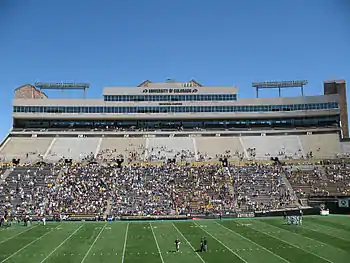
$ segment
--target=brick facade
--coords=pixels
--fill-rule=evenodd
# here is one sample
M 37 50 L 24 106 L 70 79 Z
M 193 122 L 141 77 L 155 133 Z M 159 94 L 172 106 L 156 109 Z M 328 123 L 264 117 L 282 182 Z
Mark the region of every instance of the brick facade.
M 340 119 L 342 126 L 342 130 L 343 138 L 349 138 L 348 121 L 347 99 L 346 94 L 346 84 L 345 80 L 333 80 L 331 81 L 325 81 L 324 84 L 324 93 L 325 95 L 334 94 L 338 94 L 339 96 L 340 115 Z
M 28 98 L 35 99 L 43 99 L 47 98 L 46 94 L 39 90 L 33 86 L 29 84 L 26 84 L 16 89 L 15 92 L 14 98 L 17 99 L 30 99 Z

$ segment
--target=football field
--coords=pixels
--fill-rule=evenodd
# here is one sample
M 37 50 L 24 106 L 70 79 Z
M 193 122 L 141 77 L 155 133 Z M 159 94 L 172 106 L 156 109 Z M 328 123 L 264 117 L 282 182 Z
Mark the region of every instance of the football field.
M 75 222 L 49 223 L 45 226 L 34 223 L 30 226 L 26 227 L 16 224 L 8 228 L 0 230 L 0 262 L 17 263 L 109 263 L 123 262 L 128 263 L 187 263 L 254 262 L 258 263 L 265 262 L 294 262 L 298 263 L 327 262 L 350 262 L 350 216 L 331 216 L 327 217 L 313 216 L 304 218 L 302 226 L 296 226 L 286 225 L 282 218 L 219 220 L 127 222 Z M 201 237 L 206 237 L 208 244 L 208 252 L 199 252 Z M 181 242 L 180 251 L 176 253 L 174 242 L 178 238 Z

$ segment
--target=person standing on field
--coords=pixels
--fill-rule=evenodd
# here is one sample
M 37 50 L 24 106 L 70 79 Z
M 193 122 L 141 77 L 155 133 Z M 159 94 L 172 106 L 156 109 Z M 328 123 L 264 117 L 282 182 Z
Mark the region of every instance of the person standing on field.
M 179 239 L 176 239 L 175 242 L 176 252 L 179 252 L 179 248 L 181 243 Z

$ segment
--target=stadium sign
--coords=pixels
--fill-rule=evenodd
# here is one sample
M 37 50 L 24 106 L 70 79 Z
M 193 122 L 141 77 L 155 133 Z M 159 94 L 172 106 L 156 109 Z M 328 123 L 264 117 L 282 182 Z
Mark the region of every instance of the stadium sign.
M 198 91 L 198 89 L 143 89 L 142 93 L 153 93 L 151 94 L 158 93 L 197 93 Z
M 339 199 L 338 202 L 339 207 L 349 207 L 349 199 Z
M 255 216 L 254 212 L 238 212 L 237 215 L 238 218 L 250 218 L 255 217 Z
M 268 88 L 274 88 L 293 87 L 301 87 L 309 83 L 308 82 L 307 80 L 293 80 L 291 81 L 276 81 L 258 82 L 253 82 L 252 85 L 253 87 Z
M 75 83 L 63 82 L 51 83 L 41 82 L 37 82 L 33 85 L 35 86 L 42 89 L 84 89 L 89 88 L 90 85 L 87 83 Z

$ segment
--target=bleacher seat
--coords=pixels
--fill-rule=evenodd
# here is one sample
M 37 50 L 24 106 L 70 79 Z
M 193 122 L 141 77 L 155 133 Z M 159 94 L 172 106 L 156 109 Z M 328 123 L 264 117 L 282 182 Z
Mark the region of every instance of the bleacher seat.
M 43 156 L 48 148 L 53 139 L 52 137 L 45 138 L 41 137 L 40 138 L 22 137 L 10 137 L 8 142 L 4 146 L 0 153 L 1 160 L 10 161 L 13 159 L 21 159 L 22 162 L 30 162 L 40 160 L 40 156 Z M 28 159 L 27 157 L 28 154 Z
M 336 134 L 315 134 L 311 135 L 303 135 L 299 136 L 301 141 L 302 142 L 305 153 L 312 151 L 313 157 L 317 159 L 328 158 L 335 158 L 336 155 L 341 152 L 339 140 L 339 136 Z
M 160 159 L 165 160 L 169 158 L 174 159 L 181 160 L 181 156 L 183 160 L 195 160 L 195 151 L 194 144 L 192 138 L 186 137 L 167 137 L 161 138 L 147 138 L 148 142 L 146 142 L 146 147 L 147 151 L 146 155 L 146 159 L 155 160 L 155 159 L 160 160 Z
M 46 159 L 50 161 L 57 161 L 63 158 L 72 159 L 75 161 L 80 161 L 84 159 L 88 154 L 95 153 L 99 142 L 99 138 L 57 138 L 50 149 Z
M 295 158 L 300 157 L 303 153 L 302 146 L 297 136 L 293 135 L 286 136 L 248 136 L 242 137 L 242 141 L 244 146 L 247 151 L 250 151 L 247 149 L 255 149 L 255 159 L 270 159 L 270 157 L 278 157 L 282 159 L 286 157 L 289 158 Z

